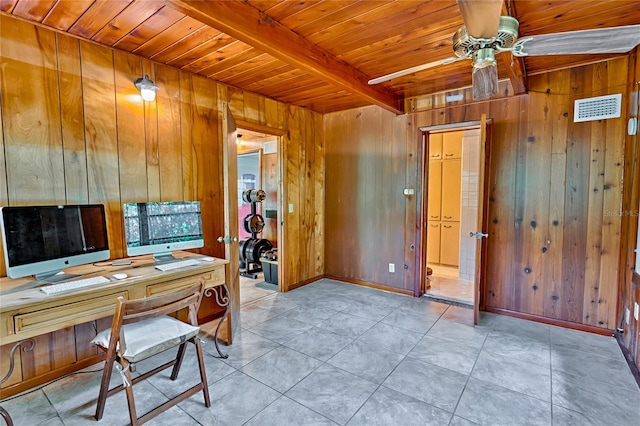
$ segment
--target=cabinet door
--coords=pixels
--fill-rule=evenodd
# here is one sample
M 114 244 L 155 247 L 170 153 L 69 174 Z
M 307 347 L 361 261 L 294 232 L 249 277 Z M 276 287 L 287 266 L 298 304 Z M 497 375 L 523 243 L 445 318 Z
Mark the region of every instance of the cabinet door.
M 443 137 L 443 133 L 437 134 L 429 134 L 429 160 L 435 160 L 442 159 Z
M 440 263 L 440 255 L 441 233 L 441 226 L 440 222 L 436 221 L 429 221 L 427 231 L 427 263 Z
M 443 156 L 441 157 L 444 159 L 457 159 L 461 158 L 462 150 L 462 138 L 465 132 L 449 132 L 443 134 L 442 147 Z
M 441 210 L 442 220 L 447 221 L 460 221 L 461 189 L 461 160 L 442 160 L 442 191 Z
M 448 265 L 457 266 L 459 265 L 460 235 L 460 226 L 459 222 L 443 222 L 441 224 L 441 235 L 440 258 L 440 263 Z
M 442 161 L 435 160 L 437 161 L 429 161 L 428 182 L 428 216 L 427 220 L 441 220 L 441 205 L 442 183 Z

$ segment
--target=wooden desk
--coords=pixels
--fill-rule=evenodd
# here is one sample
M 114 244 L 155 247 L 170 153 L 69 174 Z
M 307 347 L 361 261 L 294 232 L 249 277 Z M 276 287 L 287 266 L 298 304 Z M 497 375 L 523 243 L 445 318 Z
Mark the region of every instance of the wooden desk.
M 43 284 L 28 278 L 16 279 L 0 278 L 0 376 L 4 376 L 10 369 L 10 352 L 15 343 L 25 339 L 34 339 L 35 345 L 32 352 L 16 350 L 16 368 L 0 390 L 0 399 L 101 361 L 102 357 L 89 342 L 98 331 L 110 327 L 116 300 L 119 296 L 129 299 L 141 298 L 188 286 L 201 279 L 205 279 L 205 289 L 210 290 L 225 285 L 227 260 L 220 259 L 170 271 L 160 271 L 154 268 L 154 262 L 150 255 L 132 258 L 132 265 L 111 267 L 111 261 L 99 262 L 94 265 L 86 265 L 67 269 L 65 272 L 82 275 L 82 278 L 99 275 L 111 279 L 108 283 L 48 296 L 38 289 Z M 124 272 L 129 276 L 121 281 L 111 277 L 115 272 Z M 178 257 L 201 256 L 186 252 L 173 253 Z

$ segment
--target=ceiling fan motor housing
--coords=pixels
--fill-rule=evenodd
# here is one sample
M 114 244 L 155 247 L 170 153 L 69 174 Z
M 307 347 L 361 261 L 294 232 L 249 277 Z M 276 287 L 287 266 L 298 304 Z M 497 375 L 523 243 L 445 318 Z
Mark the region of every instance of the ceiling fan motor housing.
M 461 58 L 465 58 L 473 56 L 487 57 L 486 53 L 478 55 L 473 54 L 482 49 L 500 50 L 511 48 L 518 38 L 518 34 L 519 22 L 514 18 L 510 16 L 501 16 L 497 35 L 488 39 L 478 38 L 469 35 L 465 26 L 463 26 L 453 35 L 453 48 L 456 55 Z

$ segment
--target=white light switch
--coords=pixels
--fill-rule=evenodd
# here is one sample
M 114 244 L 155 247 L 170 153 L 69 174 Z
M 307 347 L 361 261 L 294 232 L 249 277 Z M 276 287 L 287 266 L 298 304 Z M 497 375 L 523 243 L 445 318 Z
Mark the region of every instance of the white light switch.
M 389 263 L 389 271 L 390 273 L 394 273 L 395 271 L 395 264 L 393 263 Z
M 288 205 L 288 209 L 289 213 L 293 213 L 294 211 L 294 205 L 295 204 L 291 203 Z
M 638 321 L 640 316 L 640 305 L 636 302 L 634 302 L 634 317 L 636 321 Z

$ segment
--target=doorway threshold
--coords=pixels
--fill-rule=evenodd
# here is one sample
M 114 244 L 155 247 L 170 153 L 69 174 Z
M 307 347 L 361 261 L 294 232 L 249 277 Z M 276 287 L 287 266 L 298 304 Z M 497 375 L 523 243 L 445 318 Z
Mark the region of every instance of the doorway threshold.
M 447 304 L 461 307 L 471 309 L 474 307 L 473 302 L 445 297 L 426 293 L 422 295 L 422 298 L 429 300 Z

